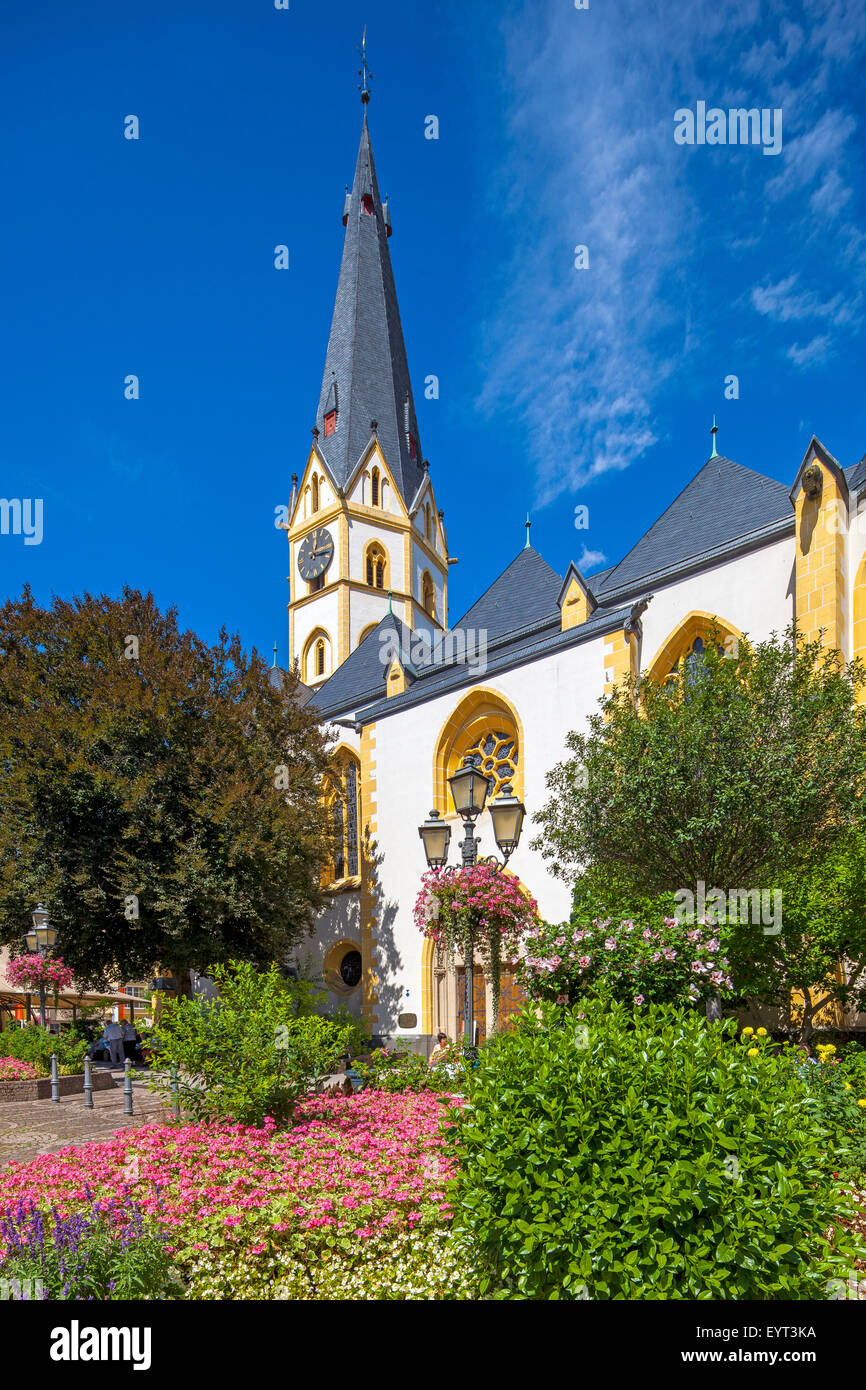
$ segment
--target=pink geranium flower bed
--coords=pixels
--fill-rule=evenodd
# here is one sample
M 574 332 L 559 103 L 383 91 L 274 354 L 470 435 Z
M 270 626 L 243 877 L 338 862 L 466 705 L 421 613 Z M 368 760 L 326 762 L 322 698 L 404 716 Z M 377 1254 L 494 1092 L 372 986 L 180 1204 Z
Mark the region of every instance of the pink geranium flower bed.
M 2 1056 L 0 1060 L 0 1080 L 29 1080 L 38 1079 L 39 1074 L 36 1068 L 26 1061 L 11 1056 Z
M 278 1249 L 293 1236 L 325 1228 L 360 1239 L 389 1230 L 412 1230 L 425 1216 L 447 1221 L 451 1214 L 443 1184 L 454 1172 L 452 1153 L 442 1129 L 448 1110 L 434 1094 L 392 1094 L 368 1090 L 350 1098 L 309 1097 L 298 1109 L 298 1124 L 279 1133 L 270 1121 L 262 1129 L 220 1125 L 150 1125 L 118 1132 L 110 1139 L 8 1165 L 0 1174 L 0 1216 L 23 1194 L 65 1215 L 98 1196 L 120 1196 L 128 1186 L 142 1210 L 166 1226 L 178 1250 L 205 1250 L 214 1245 L 241 1244 L 252 1254 Z

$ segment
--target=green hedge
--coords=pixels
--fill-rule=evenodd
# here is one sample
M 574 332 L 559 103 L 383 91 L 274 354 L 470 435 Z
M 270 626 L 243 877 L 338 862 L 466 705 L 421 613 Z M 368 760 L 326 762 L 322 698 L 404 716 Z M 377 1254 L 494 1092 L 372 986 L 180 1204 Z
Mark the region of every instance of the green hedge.
M 52 1053 L 57 1054 L 59 1074 L 64 1075 L 77 1074 L 83 1071 L 84 1057 L 88 1048 L 88 1042 L 74 1034 L 65 1032 L 54 1036 L 38 1025 L 31 1025 L 22 1029 L 14 1028 L 0 1033 L 0 1055 L 17 1057 L 34 1065 L 41 1077 L 50 1076 L 50 1061 Z
M 828 1297 L 829 1280 L 849 1277 L 857 1248 L 837 1221 L 851 1210 L 831 1172 L 837 1157 L 798 1072 L 785 1057 L 736 1044 L 733 1024 L 710 1025 L 697 1014 L 659 1005 L 633 1015 L 619 1004 L 578 1014 L 547 1005 L 482 1051 L 465 1110 L 456 1112 L 454 1138 L 461 1152 L 454 1204 L 456 1231 L 469 1237 L 485 1258 L 488 1295 L 504 1299 L 811 1299 Z M 824 1234 L 836 1226 L 832 1245 Z

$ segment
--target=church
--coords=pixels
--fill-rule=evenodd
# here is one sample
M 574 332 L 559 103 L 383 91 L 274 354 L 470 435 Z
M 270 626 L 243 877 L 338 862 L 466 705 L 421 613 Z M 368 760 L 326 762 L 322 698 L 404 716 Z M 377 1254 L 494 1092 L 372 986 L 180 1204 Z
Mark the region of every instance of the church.
M 866 457 L 846 468 L 814 437 L 784 484 L 717 453 L 713 430 L 712 454 L 627 554 L 607 570 L 584 576 L 573 563 L 559 575 L 528 542 L 455 623 L 449 616 L 447 533 L 419 432 L 388 244 L 392 224 L 376 180 L 366 104 L 354 179 L 343 208 L 345 239 L 312 443 L 301 475 L 293 475 L 286 527 L 290 555 L 289 650 L 309 703 L 333 734 L 333 767 L 325 788 L 331 849 L 327 899 L 309 950 L 334 999 L 365 1020 L 376 1039 L 403 1037 L 424 1052 L 440 1028 L 453 1038 L 462 1031 L 462 964 L 419 934 L 412 910 L 426 864 L 418 827 L 434 812 L 453 829 L 451 860 L 463 832 L 449 795 L 448 777 L 469 758 L 490 779 L 490 797 L 511 792 L 527 808 L 523 835 L 508 864 L 549 921 L 568 920 L 571 894 L 530 848 L 532 816 L 546 801 L 545 775 L 564 755 L 566 734 L 583 725 L 603 695 L 629 674 L 667 675 L 685 654 L 698 652 L 713 625 L 730 641 L 782 632 L 792 620 L 845 655 L 866 658 Z M 482 1038 L 491 1015 L 490 984 L 477 972 L 474 1011 Z M 480 856 L 497 852 L 488 811 L 476 821 Z M 503 1014 L 521 1003 L 512 974 L 504 972 Z

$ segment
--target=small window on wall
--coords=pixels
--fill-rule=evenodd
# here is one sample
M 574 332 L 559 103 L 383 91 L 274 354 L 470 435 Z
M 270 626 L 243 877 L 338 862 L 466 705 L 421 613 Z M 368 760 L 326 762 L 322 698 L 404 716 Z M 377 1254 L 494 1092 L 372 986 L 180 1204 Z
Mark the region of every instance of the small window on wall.
M 366 559 L 366 581 L 368 586 L 381 590 L 386 587 L 387 565 L 385 552 L 378 543 L 374 543 L 368 549 Z
M 380 504 L 380 473 L 378 468 L 372 469 L 371 486 L 371 506 L 378 507 Z
M 325 644 L 323 640 L 319 639 L 316 644 L 315 649 L 315 672 L 317 676 L 322 676 L 325 672 L 325 663 L 326 659 Z
M 317 512 L 320 506 L 319 489 L 319 480 L 318 476 L 314 474 L 311 481 L 311 509 L 313 513 Z
M 324 438 L 334 434 L 336 427 L 336 408 L 326 413 L 323 420 L 324 428 Z
M 340 977 L 344 985 L 349 989 L 353 989 L 361 982 L 362 968 L 362 958 L 359 950 L 348 950 L 340 961 L 339 970 Z
M 374 209 L 373 198 L 371 194 L 368 193 L 363 195 L 362 200 L 362 205 L 364 213 L 368 215 L 373 215 Z

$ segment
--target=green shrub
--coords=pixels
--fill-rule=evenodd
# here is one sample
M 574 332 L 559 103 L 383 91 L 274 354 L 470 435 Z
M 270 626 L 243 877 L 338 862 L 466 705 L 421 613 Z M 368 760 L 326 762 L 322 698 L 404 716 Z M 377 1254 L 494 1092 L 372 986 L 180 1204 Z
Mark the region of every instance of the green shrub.
M 829 1152 L 835 1154 L 834 1166 L 841 1176 L 856 1181 L 861 1187 L 866 1179 L 866 1052 L 856 1043 L 844 1049 L 837 1063 L 829 1060 L 819 1065 L 806 1061 L 794 1060 L 794 1066 L 802 1084 L 815 1099 L 818 1118 L 826 1130 Z M 796 1059 L 802 1056 L 794 1050 L 791 1056 Z
M 442 1058 L 442 1064 L 430 1068 L 425 1058 L 409 1050 L 407 1044 L 398 1039 L 391 1049 L 380 1048 L 372 1053 L 369 1063 L 356 1063 L 355 1067 L 369 1088 L 389 1092 L 452 1092 L 461 1090 L 465 1079 L 466 1069 L 461 1049 L 452 1044 Z
M 57 1055 L 59 1074 L 65 1075 L 82 1073 L 84 1057 L 88 1047 L 87 1041 L 73 1033 L 65 1032 L 53 1035 L 38 1025 L 31 1025 L 21 1029 L 10 1029 L 0 1034 L 0 1055 L 16 1057 L 33 1065 L 41 1078 L 50 1075 L 50 1060 L 53 1052 Z
M 236 962 L 210 970 L 219 992 L 215 1000 L 180 998 L 166 1004 L 154 1036 L 156 1047 L 151 1087 L 172 1102 L 172 1070 L 177 1074 L 182 1111 L 195 1120 L 213 1120 L 259 1126 L 269 1117 L 280 1123 L 288 1120 L 298 1099 L 309 1090 L 318 1076 L 333 1069 L 352 1036 L 353 1025 L 314 1015 L 296 1016 L 291 985 L 274 965 L 264 972 L 247 962 Z
M 735 1044 L 732 1024 L 711 1025 L 695 1013 L 656 1005 L 632 1016 L 622 1005 L 587 1007 L 586 1017 L 545 1004 L 481 1052 L 465 1108 L 453 1110 L 460 1165 L 454 1200 L 456 1232 L 472 1240 L 486 1261 L 488 1290 L 494 1297 L 542 1299 L 810 1299 L 826 1297 L 829 1278 L 847 1278 L 858 1249 L 838 1223 L 851 1209 L 827 1166 L 826 1135 L 811 1100 L 787 1058 Z

